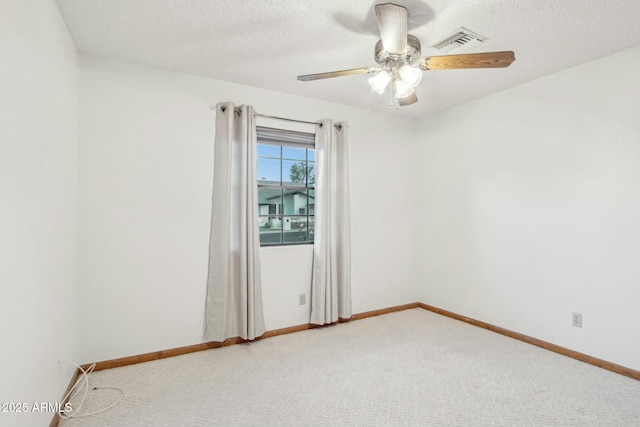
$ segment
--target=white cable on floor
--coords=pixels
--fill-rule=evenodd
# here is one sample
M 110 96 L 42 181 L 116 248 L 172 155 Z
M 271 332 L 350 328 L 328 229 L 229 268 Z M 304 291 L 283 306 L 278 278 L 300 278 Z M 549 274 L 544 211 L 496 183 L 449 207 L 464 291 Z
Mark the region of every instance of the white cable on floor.
M 63 398 L 60 405 L 59 416 L 64 419 L 85 417 L 97 414 L 105 411 L 117 405 L 124 398 L 124 391 L 122 388 L 110 386 L 94 387 L 91 390 L 110 389 L 117 390 L 121 392 L 120 398 L 107 407 L 88 413 L 80 413 L 80 411 L 87 399 L 89 390 L 89 376 L 95 368 L 96 364 L 94 363 L 85 371 L 82 367 L 72 362 L 64 361 L 59 361 L 61 362 L 71 364 L 81 371 L 81 377 L 78 378 L 67 394 Z M 80 391 L 84 385 L 84 394 L 81 399 L 79 405 L 73 409 L 73 413 L 68 414 L 65 410 L 64 402 L 71 402 L 80 392 Z

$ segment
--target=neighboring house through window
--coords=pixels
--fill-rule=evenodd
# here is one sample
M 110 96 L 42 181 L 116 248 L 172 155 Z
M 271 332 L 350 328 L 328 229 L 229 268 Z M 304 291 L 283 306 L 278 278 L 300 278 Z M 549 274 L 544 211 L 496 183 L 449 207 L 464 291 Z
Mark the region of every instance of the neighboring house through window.
M 257 126 L 257 177 L 259 210 L 260 242 L 262 246 L 284 245 L 313 243 L 314 233 L 315 201 L 315 135 L 310 133 Z

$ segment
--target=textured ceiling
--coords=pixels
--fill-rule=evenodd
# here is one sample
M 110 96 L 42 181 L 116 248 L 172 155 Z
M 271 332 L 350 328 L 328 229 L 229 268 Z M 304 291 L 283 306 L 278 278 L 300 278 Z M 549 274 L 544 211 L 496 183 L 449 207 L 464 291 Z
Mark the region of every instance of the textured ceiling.
M 375 96 L 368 87 L 366 74 L 309 82 L 296 81 L 297 75 L 377 65 L 373 59 L 373 50 L 378 37 L 373 5 L 387 0 L 325 0 L 319 1 L 277 0 L 56 0 L 80 52 L 258 87 L 413 117 L 420 117 L 579 64 L 640 44 L 640 0 L 394 0 L 409 10 L 409 32 L 421 39 L 423 56 L 443 54 L 430 47 L 463 26 L 489 39 L 464 53 L 511 50 L 516 53 L 516 61 L 507 69 L 426 71 L 417 92 L 419 103 L 396 110 L 388 106 L 388 98 Z

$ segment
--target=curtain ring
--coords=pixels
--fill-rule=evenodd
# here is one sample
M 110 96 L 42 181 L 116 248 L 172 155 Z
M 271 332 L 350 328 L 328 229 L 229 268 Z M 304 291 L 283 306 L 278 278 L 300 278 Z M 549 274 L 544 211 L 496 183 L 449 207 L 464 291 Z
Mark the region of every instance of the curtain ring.
M 235 109 L 234 107 L 234 111 L 238 117 L 239 116 L 241 115 L 241 109 L 240 107 L 236 107 Z M 227 107 L 225 105 L 221 105 L 220 108 L 220 109 L 223 113 L 226 112 Z

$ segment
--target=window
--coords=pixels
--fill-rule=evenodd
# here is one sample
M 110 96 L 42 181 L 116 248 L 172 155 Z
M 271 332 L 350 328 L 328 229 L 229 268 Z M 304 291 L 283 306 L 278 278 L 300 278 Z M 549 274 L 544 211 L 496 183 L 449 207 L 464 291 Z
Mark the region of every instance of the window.
M 260 235 L 261 246 L 285 245 L 313 243 L 314 239 L 315 191 L 315 134 L 309 133 L 270 128 L 257 126 L 257 175 Z

